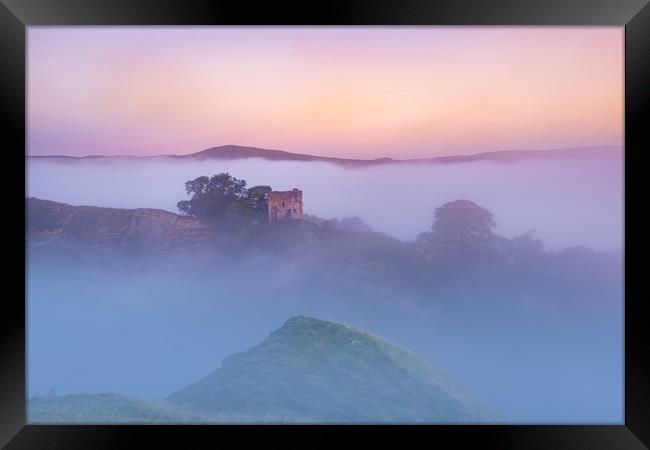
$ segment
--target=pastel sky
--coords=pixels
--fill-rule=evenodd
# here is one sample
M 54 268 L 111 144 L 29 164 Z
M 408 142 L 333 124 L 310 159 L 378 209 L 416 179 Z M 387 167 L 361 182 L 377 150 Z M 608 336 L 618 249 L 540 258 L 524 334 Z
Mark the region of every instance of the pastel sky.
M 371 158 L 382 157 L 406 158 L 517 149 L 522 150 L 623 144 L 623 27 L 91 27 L 29 27 L 28 32 L 28 154 L 100 154 L 185 154 L 220 145 L 235 144 L 331 156 Z

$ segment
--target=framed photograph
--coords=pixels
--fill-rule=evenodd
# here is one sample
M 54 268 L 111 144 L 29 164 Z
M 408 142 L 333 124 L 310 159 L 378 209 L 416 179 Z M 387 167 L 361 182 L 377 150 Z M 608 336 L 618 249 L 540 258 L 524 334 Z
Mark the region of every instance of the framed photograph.
M 648 115 L 650 5 L 646 1 L 338 2 L 305 5 L 211 1 L 0 1 L 1 109 L 5 125 L 7 193 L 24 183 L 25 201 L 14 195 L 6 215 L 15 254 L 7 255 L 12 295 L 6 289 L 2 346 L 1 443 L 8 448 L 137 448 L 157 440 L 167 447 L 198 439 L 216 442 L 256 439 L 330 447 L 357 433 L 378 439 L 452 441 L 455 447 L 644 449 L 650 445 L 648 312 L 643 273 L 649 248 L 643 189 L 642 139 Z

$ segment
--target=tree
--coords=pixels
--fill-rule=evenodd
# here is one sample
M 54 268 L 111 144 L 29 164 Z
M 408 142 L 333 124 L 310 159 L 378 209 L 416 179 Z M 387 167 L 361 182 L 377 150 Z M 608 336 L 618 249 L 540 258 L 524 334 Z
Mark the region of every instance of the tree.
M 270 186 L 264 185 L 260 185 L 249 188 L 246 195 L 248 202 L 249 207 L 254 211 L 262 214 L 266 214 L 268 209 L 268 200 L 269 194 L 272 190 Z
M 431 246 L 435 251 L 448 257 L 452 256 L 459 257 L 473 257 L 490 254 L 494 250 L 497 236 L 493 232 L 496 223 L 491 212 L 468 200 L 463 199 L 447 203 L 435 210 L 434 220 L 430 233 L 421 233 L 417 238 L 418 243 Z
M 268 195 L 271 191 L 271 186 L 255 186 L 247 189 L 245 180 L 238 179 L 227 173 L 221 173 L 211 177 L 201 176 L 193 180 L 189 180 L 185 184 L 186 193 L 191 196 L 190 200 L 185 200 L 178 202 L 177 206 L 181 213 L 215 222 L 241 222 L 259 218 L 266 215 L 268 207 Z
M 421 232 L 416 236 L 415 241 L 419 246 L 426 247 L 432 247 L 433 245 L 433 233 L 431 232 Z
M 344 231 L 363 232 L 371 232 L 372 228 L 367 224 L 358 216 L 353 216 L 355 217 L 344 218 L 339 221 L 337 228 Z
M 543 242 L 535 236 L 535 230 L 531 230 L 523 234 L 512 238 L 509 242 L 508 254 L 509 262 L 536 267 L 541 264 L 545 255 Z

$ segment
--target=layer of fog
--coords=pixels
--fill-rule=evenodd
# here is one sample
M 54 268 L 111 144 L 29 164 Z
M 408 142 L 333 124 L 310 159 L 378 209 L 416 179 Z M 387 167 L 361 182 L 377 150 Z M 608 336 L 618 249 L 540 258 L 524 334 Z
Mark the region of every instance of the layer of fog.
M 579 299 L 585 310 L 550 311 L 550 305 L 531 303 L 529 311 L 478 312 L 453 316 L 413 309 L 406 302 L 385 303 L 343 286 L 338 290 L 296 284 L 289 267 L 287 276 L 263 281 L 265 271 L 246 267 L 228 272 L 217 266 L 204 275 L 188 260 L 182 271 L 127 275 L 112 273 L 100 268 L 47 263 L 39 265 L 30 260 L 28 275 L 28 359 L 29 395 L 44 394 L 55 385 L 58 394 L 114 392 L 145 398 L 160 398 L 209 374 L 227 356 L 257 344 L 292 315 L 302 314 L 355 325 L 417 352 L 430 359 L 511 422 L 581 423 L 621 422 L 623 415 L 623 345 L 622 296 L 612 295 L 609 310 L 596 311 L 589 298 Z M 430 227 L 434 208 L 454 199 L 467 198 L 491 210 L 499 224 L 497 232 L 508 237 L 534 229 L 549 248 L 584 245 L 597 249 L 622 248 L 623 206 L 622 160 L 610 159 L 475 163 L 439 165 L 406 165 L 351 169 L 324 163 L 272 162 L 261 160 L 187 162 L 174 161 L 82 162 L 71 164 L 31 160 L 28 167 L 28 195 L 78 205 L 161 208 L 176 212 L 176 203 L 186 197 L 183 186 L 188 179 L 225 171 L 254 184 L 268 184 L 278 191 L 298 187 L 304 191 L 305 212 L 327 218 L 360 216 L 376 230 L 407 240 Z
M 533 229 L 551 250 L 580 244 L 598 250 L 621 249 L 623 240 L 623 162 L 620 157 L 598 159 L 578 159 L 532 160 L 512 162 L 481 162 L 433 165 L 390 165 L 350 169 L 327 163 L 305 162 L 273 162 L 259 159 L 189 162 L 164 160 L 92 161 L 65 163 L 42 160 L 29 160 L 27 171 L 29 196 L 79 205 L 131 208 L 158 208 L 177 212 L 176 203 L 185 198 L 184 182 L 199 176 L 227 172 L 236 177 L 246 179 L 249 185 L 267 184 L 276 190 L 287 190 L 295 187 L 303 189 L 305 212 L 327 218 L 359 216 L 375 229 L 404 240 L 410 240 L 430 227 L 434 209 L 448 201 L 465 198 L 491 210 L 498 223 L 497 232 L 509 238 Z
M 537 308 L 500 310 L 472 309 L 456 314 L 394 302 L 380 302 L 358 290 L 314 284 L 302 285 L 291 278 L 284 280 L 249 267 L 200 267 L 189 262 L 176 270 L 131 273 L 90 265 L 69 265 L 52 262 L 37 262 L 31 259 L 28 275 L 28 359 L 29 395 L 46 394 L 54 386 L 57 394 L 115 392 L 142 398 L 161 398 L 209 374 L 227 356 L 258 344 L 291 316 L 301 314 L 357 326 L 429 358 L 510 422 L 582 423 L 599 422 L 620 423 L 623 416 L 623 308 L 620 299 L 605 309 L 595 304 L 579 310 L 541 305 Z

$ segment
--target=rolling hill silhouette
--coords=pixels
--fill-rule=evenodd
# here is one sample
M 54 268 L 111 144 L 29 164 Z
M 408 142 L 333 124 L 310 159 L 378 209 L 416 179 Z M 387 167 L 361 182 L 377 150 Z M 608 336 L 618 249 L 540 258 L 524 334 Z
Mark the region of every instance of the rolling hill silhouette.
M 505 162 L 535 158 L 604 158 L 616 156 L 620 156 L 621 151 L 620 147 L 608 146 L 556 149 L 548 150 L 497 151 L 463 155 L 440 156 L 428 158 L 398 159 L 386 157 L 371 159 L 355 159 L 320 156 L 285 151 L 235 145 L 224 145 L 206 149 L 198 152 L 180 155 L 132 156 L 108 156 L 100 155 L 78 156 L 54 155 L 31 155 L 27 157 L 36 160 L 50 160 L 69 163 L 80 161 L 142 160 L 167 160 L 190 161 L 225 160 L 236 160 L 256 158 L 274 161 L 326 162 L 351 167 L 362 167 L 391 164 L 446 164 L 479 161 L 501 161 Z

